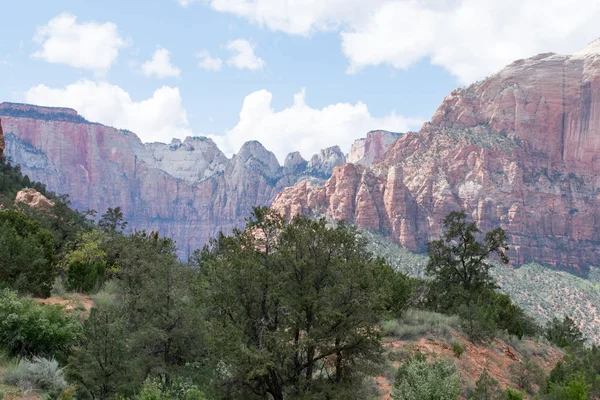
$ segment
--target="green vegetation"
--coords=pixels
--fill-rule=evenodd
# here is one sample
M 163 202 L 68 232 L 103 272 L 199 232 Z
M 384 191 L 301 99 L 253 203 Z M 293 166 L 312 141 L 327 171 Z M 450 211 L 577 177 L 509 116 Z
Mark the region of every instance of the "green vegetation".
M 402 364 L 397 373 L 391 397 L 395 400 L 425 400 L 429 399 L 444 400 L 457 400 L 460 393 L 460 375 L 453 361 L 446 359 L 439 360 L 435 359 L 428 362 L 426 356 L 418 353 Z
M 393 380 L 393 399 L 457 399 L 462 390 L 459 368 L 475 354 L 463 344 L 467 336 L 482 346 L 493 346 L 492 339 L 499 336 L 518 349 L 518 337 L 539 335 L 542 331 L 498 286 L 507 287 L 499 265 L 489 260 L 495 256 L 505 263 L 506 238 L 500 228 L 484 234 L 461 213 L 451 213 L 446 220 L 444 238 L 429 244 L 429 259 L 403 252 L 400 268 L 393 252 L 371 252 L 379 243 L 348 225 L 297 217 L 288 222 L 269 208 L 256 208 L 244 229 L 218 237 L 184 263 L 178 260 L 174 243 L 155 232 L 128 232 L 121 208 L 109 208 L 95 224 L 87 219 L 95 213 L 78 213 L 70 210 L 68 199 L 50 195 L 56 205 L 45 211 L 13 206 L 10 200 L 4 203 L 8 209 L 0 211 L 0 251 L 6 255 L 0 262 L 0 346 L 11 360 L 1 363 L 0 374 L 16 391 L 34 390 L 49 398 L 76 399 L 331 399 L 380 398 L 373 383 L 375 376 L 386 376 Z M 583 337 L 571 319 L 552 320 L 543 331 L 546 339 L 566 349 L 566 356 L 547 378 L 532 360 L 512 363 L 512 385 L 544 399 L 581 399 L 600 394 L 598 349 L 585 347 Z M 384 358 L 383 338 L 387 341 L 443 342 L 445 359 L 400 349 Z M 502 391 L 486 371 L 467 395 L 469 399 L 523 398 L 522 392 Z M 4 164 L 0 197 L 7 200 L 26 179 Z M 71 300 L 69 307 L 43 304 L 30 296 L 45 297 L 53 293 Z M 395 269 L 374 253 L 396 261 Z M 7 394 L 12 398 L 13 388 L 5 385 Z
M 77 343 L 81 335 L 81 325 L 75 318 L 64 314 L 61 306 L 44 306 L 29 298 L 20 298 L 15 291 L 3 290 L 0 294 L 0 341 L 1 347 L 6 348 L 12 355 L 54 357 L 65 360 L 71 350 L 72 346 Z
M 468 396 L 468 400 L 500 400 L 505 397 L 500 389 L 498 382 L 490 376 L 487 370 L 484 370 L 477 381 L 474 389 Z

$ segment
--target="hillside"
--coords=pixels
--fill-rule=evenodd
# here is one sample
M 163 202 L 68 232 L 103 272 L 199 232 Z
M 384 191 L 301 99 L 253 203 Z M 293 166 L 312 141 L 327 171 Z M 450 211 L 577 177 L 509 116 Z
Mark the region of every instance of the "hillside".
M 593 340 L 596 344 L 600 343 L 600 270 L 592 267 L 587 279 L 566 272 L 553 269 L 532 263 L 517 267 L 496 263 L 491 272 L 500 287 L 501 291 L 509 295 L 517 304 L 523 308 L 540 323 L 544 324 L 556 316 L 566 315 L 572 317 L 587 337 Z M 367 231 L 362 231 L 369 241 L 371 250 L 376 254 L 381 256 L 397 269 L 415 277 L 424 278 L 425 266 L 428 260 L 426 256 L 409 252 L 382 235 Z

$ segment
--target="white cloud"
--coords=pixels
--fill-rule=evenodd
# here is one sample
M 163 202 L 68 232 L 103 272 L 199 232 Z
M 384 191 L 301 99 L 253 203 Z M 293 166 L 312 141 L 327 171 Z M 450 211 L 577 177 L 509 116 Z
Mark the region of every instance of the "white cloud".
M 82 116 L 91 121 L 98 122 L 118 128 L 131 130 L 135 133 L 145 142 L 159 141 L 168 143 L 174 137 L 182 139 L 192 134 L 188 124 L 186 112 L 182 105 L 182 99 L 178 88 L 164 86 L 156 90 L 150 98 L 140 101 L 134 101 L 127 92 L 118 86 L 107 83 L 98 83 L 84 79 L 69 85 L 64 88 L 51 88 L 45 85 L 38 85 L 28 90 L 25 94 L 25 102 L 40 105 L 69 107 L 78 111 Z
M 289 152 L 298 151 L 307 159 L 325 147 L 337 145 L 346 153 L 355 139 L 362 137 L 370 130 L 379 129 L 401 132 L 420 127 L 422 120 L 402 117 L 394 112 L 382 118 L 373 117 L 365 104 L 360 102 L 355 104 L 341 103 L 330 105 L 321 109 L 315 109 L 306 104 L 304 90 L 294 96 L 293 105 L 280 111 L 275 111 L 271 106 L 272 94 L 264 89 L 250 94 L 245 98 L 237 125 L 223 136 L 211 136 L 221 149 L 228 155 L 238 151 L 242 144 L 250 140 L 257 140 L 274 153 L 282 163 Z
M 159 47 L 152 56 L 152 59 L 147 61 L 142 64 L 142 71 L 145 76 L 149 77 L 153 75 L 160 79 L 171 77 L 179 77 L 181 73 L 181 69 L 173 65 L 170 60 L 170 53 L 166 48 Z
M 318 31 L 339 30 L 343 52 L 349 60 L 348 72 L 356 72 L 366 67 L 386 64 L 398 68 L 407 68 L 424 58 L 446 69 L 464 83 L 469 83 L 497 71 L 510 62 L 544 52 L 572 53 L 578 50 L 600 35 L 597 29 L 597 22 L 600 18 L 600 0 L 574 0 L 567 2 L 563 0 L 457 0 L 451 1 L 421 0 L 308 0 L 300 1 L 278 0 L 204 0 L 215 10 L 234 14 L 272 30 L 306 36 Z M 193 0 L 179 0 L 188 4 Z
M 74 15 L 67 13 L 63 13 L 52 19 L 45 25 L 37 28 L 34 41 L 40 45 L 41 49 L 32 54 L 33 58 L 41 59 L 51 63 L 65 64 L 73 67 L 93 70 L 98 74 L 104 74 L 116 60 L 120 49 L 127 46 L 128 42 L 119 35 L 117 25 L 111 22 L 99 23 L 92 21 L 78 23 Z
M 198 66 L 203 69 L 207 70 L 216 71 L 220 70 L 222 68 L 223 62 L 220 58 L 213 58 L 208 51 L 202 50 L 196 54 L 196 57 L 200 59 Z
M 245 39 L 237 39 L 228 42 L 227 49 L 233 53 L 226 63 L 239 69 L 246 69 L 254 71 L 264 68 L 265 62 L 254 54 L 254 50 L 255 46 Z

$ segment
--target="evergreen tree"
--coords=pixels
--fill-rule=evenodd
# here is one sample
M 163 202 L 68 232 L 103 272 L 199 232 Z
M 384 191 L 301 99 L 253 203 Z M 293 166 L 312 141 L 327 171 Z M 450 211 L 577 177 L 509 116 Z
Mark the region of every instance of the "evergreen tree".
M 434 287 L 438 297 L 438 306 L 444 311 L 450 310 L 461 304 L 469 302 L 484 293 L 496 288 L 495 282 L 489 271 L 491 265 L 487 259 L 495 253 L 503 263 L 509 263 L 505 252 L 508 248 L 506 241 L 506 235 L 501 228 L 497 228 L 485 234 L 482 243 L 476 238 L 482 233 L 477 227 L 475 222 L 467 222 L 465 212 L 451 212 L 444 220 L 444 227 L 445 231 L 441 239 L 428 243 L 429 260 L 426 269 L 427 274 L 433 278 L 432 286 Z
M 245 398 L 269 396 L 277 400 L 285 398 L 312 398 L 329 393 L 330 398 L 361 398 L 359 390 L 344 390 L 350 387 L 359 387 L 364 377 L 379 363 L 382 350 L 377 325 L 389 302 L 388 291 L 393 271 L 380 260 L 374 259 L 366 249 L 366 243 L 353 228 L 342 224 L 330 228 L 323 219 L 316 221 L 298 215 L 289 225 L 275 212 L 266 208 L 256 208 L 245 229 L 230 236 L 221 236 L 198 256 L 202 291 L 208 311 L 216 355 L 227 372 L 226 382 Z

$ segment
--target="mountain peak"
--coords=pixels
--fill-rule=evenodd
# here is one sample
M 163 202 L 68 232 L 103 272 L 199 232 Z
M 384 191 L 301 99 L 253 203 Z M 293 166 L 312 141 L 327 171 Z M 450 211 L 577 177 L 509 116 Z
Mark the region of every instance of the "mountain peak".
M 600 55 L 600 38 L 598 38 L 593 41 L 589 43 L 586 47 L 579 51 L 573 54 L 573 56 L 585 57 L 592 56 L 596 56 Z

